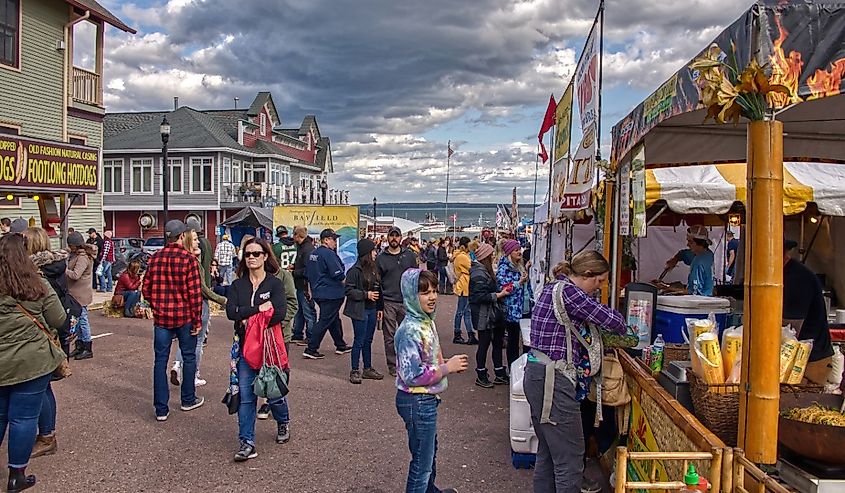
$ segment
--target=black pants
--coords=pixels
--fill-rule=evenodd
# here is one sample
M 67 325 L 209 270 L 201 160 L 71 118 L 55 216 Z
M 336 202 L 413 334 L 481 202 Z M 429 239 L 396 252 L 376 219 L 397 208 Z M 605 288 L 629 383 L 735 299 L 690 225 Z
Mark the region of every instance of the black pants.
M 504 329 L 507 336 L 507 357 L 508 369 L 512 364 L 520 355 L 520 349 L 521 331 L 519 322 L 506 321 L 504 324 Z
M 493 324 L 485 330 L 477 330 L 478 340 L 479 341 L 476 353 L 476 366 L 478 370 L 486 369 L 487 353 L 491 343 L 493 348 L 492 357 L 494 369 L 498 369 L 503 368 L 503 350 L 504 328 L 501 324 Z
M 314 300 L 319 308 L 319 316 L 308 342 L 308 349 L 313 352 L 318 351 L 327 331 L 329 332 L 337 349 L 346 347 L 343 337 L 341 322 L 339 316 L 339 312 L 344 300 L 343 298 L 336 300 Z
M 609 406 L 603 406 L 603 418 L 598 427 L 593 426 L 597 409 L 597 404 L 585 398 L 580 405 L 581 409 L 582 427 L 584 435 L 585 446 L 585 450 L 589 450 L 589 443 L 590 437 L 595 436 L 598 447 L 598 453 L 602 454 L 609 450 L 613 443 L 617 435 L 617 429 L 615 416 L 616 408 Z

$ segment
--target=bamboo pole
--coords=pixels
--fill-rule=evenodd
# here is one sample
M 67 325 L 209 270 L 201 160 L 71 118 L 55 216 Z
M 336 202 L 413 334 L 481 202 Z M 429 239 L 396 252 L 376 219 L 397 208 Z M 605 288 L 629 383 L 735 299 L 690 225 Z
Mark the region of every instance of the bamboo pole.
M 777 457 L 777 428 L 779 405 L 779 358 L 783 295 L 783 198 L 783 123 L 776 121 L 753 121 L 748 124 L 747 177 L 748 183 L 745 263 L 746 267 L 744 325 L 738 441 L 749 461 L 760 464 L 775 464 Z
M 618 446 L 616 454 L 616 463 L 615 486 L 614 493 L 625 493 L 627 480 L 627 459 L 628 451 L 626 447 Z

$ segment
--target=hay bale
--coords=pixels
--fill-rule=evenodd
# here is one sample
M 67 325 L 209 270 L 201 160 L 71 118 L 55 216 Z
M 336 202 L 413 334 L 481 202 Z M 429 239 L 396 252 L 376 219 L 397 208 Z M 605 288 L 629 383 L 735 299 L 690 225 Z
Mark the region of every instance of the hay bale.
M 104 316 L 111 318 L 120 318 L 124 317 L 123 307 L 117 308 L 113 308 L 111 300 L 103 301 L 102 308 Z

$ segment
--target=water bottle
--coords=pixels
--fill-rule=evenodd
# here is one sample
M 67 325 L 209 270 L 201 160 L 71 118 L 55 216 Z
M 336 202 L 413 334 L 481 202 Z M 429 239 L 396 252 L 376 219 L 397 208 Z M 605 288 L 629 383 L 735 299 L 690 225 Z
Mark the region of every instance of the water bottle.
M 652 357 L 650 366 L 653 372 L 660 372 L 662 369 L 664 353 L 665 344 L 665 340 L 663 339 L 662 334 L 658 334 L 656 338 L 652 347 Z

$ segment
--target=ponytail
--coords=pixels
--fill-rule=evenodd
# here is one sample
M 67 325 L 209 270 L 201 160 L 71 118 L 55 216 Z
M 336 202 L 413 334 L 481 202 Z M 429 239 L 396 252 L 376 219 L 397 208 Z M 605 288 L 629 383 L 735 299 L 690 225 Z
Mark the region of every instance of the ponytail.
M 588 278 L 599 276 L 611 270 L 609 264 L 602 254 L 594 250 L 585 250 L 575 255 L 571 261 L 561 261 L 553 267 L 553 273 L 554 277 L 558 277 L 562 275 L 571 276 L 576 276 Z

